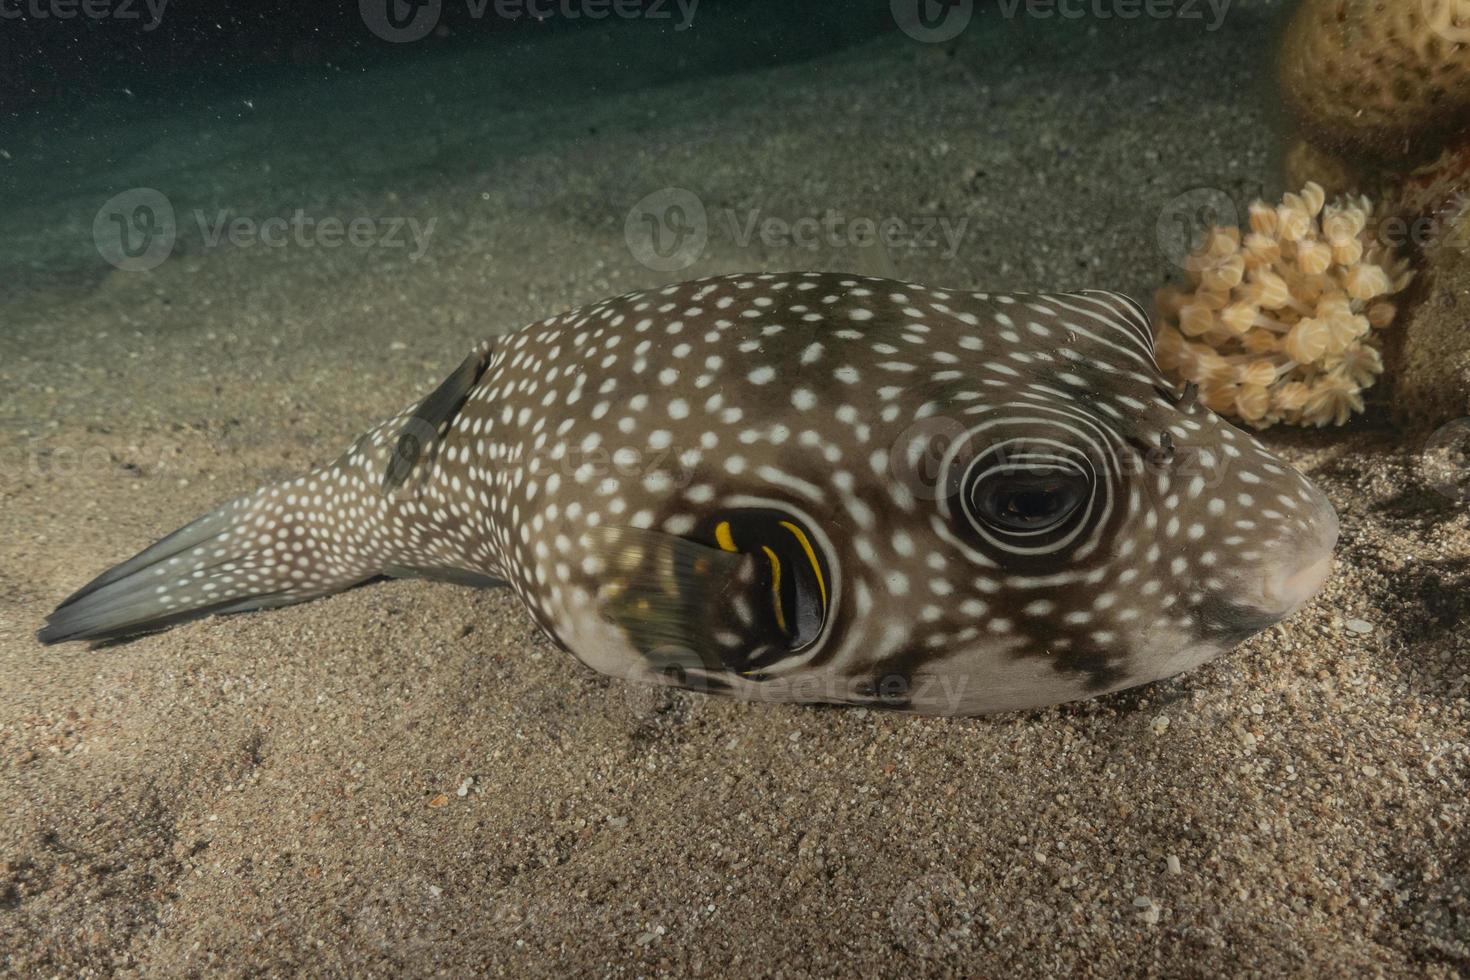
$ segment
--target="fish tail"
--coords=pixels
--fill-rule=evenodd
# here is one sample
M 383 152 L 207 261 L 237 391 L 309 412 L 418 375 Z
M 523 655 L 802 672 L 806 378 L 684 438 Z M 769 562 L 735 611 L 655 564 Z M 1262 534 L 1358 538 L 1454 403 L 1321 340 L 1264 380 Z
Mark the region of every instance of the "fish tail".
M 266 488 L 233 501 L 192 522 L 94 579 L 59 605 L 36 636 L 47 645 L 77 640 L 100 640 L 160 629 L 198 617 L 283 606 L 341 591 L 381 574 L 382 558 L 338 532 L 331 515 L 341 512 L 320 493 L 328 475 L 320 470 L 311 477 Z
M 384 422 L 363 436 L 338 461 L 301 477 L 264 488 L 226 504 L 178 530 L 94 579 L 59 605 L 36 636 L 42 643 L 106 639 L 161 629 L 193 618 L 284 606 L 339 592 L 376 577 L 420 577 L 478 586 L 500 584 L 496 562 L 471 511 L 443 503 L 446 487 L 435 486 L 450 426 L 486 366 L 492 342 L 486 342 L 418 406 Z

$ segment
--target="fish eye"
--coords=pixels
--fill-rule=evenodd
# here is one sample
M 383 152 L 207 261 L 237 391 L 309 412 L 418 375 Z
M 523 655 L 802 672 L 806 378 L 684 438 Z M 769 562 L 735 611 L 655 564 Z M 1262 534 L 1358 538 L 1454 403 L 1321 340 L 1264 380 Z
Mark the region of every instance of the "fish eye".
M 971 518 L 996 531 L 1023 534 L 1045 532 L 1058 526 L 1077 510 L 1088 493 L 1089 485 L 1084 475 L 1074 471 L 1044 466 L 996 467 L 974 475 L 967 494 L 966 509 Z

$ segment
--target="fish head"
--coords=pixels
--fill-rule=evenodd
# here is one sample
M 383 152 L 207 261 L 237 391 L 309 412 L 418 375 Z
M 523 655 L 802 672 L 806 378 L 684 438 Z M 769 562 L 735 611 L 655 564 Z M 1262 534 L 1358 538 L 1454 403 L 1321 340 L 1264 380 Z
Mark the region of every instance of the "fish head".
M 953 661 L 964 661 L 967 649 L 985 656 L 1044 661 L 1092 694 L 1166 677 L 1216 656 L 1291 614 L 1321 588 L 1329 575 L 1339 524 L 1325 494 L 1256 439 L 1204 407 L 1193 388 L 1178 389 L 1156 367 L 1146 316 L 1122 296 L 1097 293 L 1015 298 L 1004 304 L 998 328 L 938 386 L 930 385 L 916 398 L 941 408 L 907 428 L 891 450 L 891 472 L 911 495 L 927 501 L 927 532 L 918 564 L 945 571 L 928 585 L 953 594 L 925 645 L 953 649 Z

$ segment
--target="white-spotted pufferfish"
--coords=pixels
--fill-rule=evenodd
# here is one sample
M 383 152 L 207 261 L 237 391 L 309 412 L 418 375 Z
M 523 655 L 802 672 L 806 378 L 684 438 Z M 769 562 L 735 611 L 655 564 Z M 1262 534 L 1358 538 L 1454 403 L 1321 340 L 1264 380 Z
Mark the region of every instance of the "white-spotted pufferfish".
M 381 576 L 421 576 L 474 584 L 509 583 L 549 638 L 605 674 L 766 700 L 867 704 L 935 714 L 970 714 L 1068 701 L 1164 678 L 1204 662 L 1285 617 L 1317 591 L 1329 572 L 1338 521 L 1323 493 L 1258 443 L 1170 385 L 1156 368 L 1148 318 L 1129 298 L 1109 292 L 997 295 L 837 274 L 733 274 L 628 294 L 573 310 L 485 342 L 424 401 L 367 432 L 334 464 L 230 502 L 107 572 L 63 602 L 38 635 L 45 643 L 126 636 L 198 616 L 279 606 L 333 593 Z

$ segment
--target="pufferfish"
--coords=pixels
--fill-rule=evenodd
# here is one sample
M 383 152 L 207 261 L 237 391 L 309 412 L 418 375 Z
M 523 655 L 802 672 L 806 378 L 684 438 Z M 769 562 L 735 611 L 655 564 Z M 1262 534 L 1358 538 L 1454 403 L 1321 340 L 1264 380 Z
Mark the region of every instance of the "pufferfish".
M 581 307 L 486 341 L 425 399 L 366 433 L 331 465 L 229 502 L 98 577 L 58 606 L 38 635 L 43 643 L 122 637 L 208 614 L 269 608 L 323 596 L 381 577 L 419 576 L 476 585 L 509 584 L 548 637 L 591 668 L 610 675 L 760 700 L 857 704 L 932 714 L 976 714 L 1069 701 L 1165 678 L 1209 660 L 1290 614 L 1324 584 L 1338 531 L 1334 508 L 1307 479 L 1159 374 L 1147 314 L 1125 295 L 1101 291 L 1000 295 L 834 273 L 728 275 L 636 292 Z

